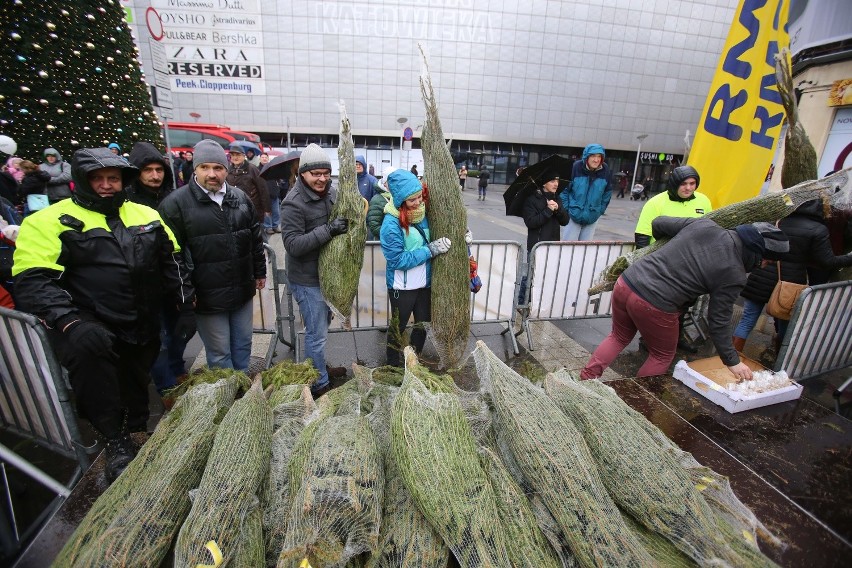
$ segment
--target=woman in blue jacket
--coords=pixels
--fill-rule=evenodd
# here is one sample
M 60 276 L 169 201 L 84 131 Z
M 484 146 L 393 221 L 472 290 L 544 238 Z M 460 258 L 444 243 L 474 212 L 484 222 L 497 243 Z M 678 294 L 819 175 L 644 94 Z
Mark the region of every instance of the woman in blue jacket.
M 590 144 L 584 148 L 582 159 L 573 163 L 571 184 L 561 195 L 562 202 L 570 217 L 569 224 L 562 229 L 562 241 L 593 241 L 597 221 L 604 213 L 610 202 L 612 191 L 612 176 L 608 165 L 604 163 L 605 149 L 599 144 Z
M 387 364 L 400 366 L 400 349 L 403 345 L 402 338 L 409 319 L 413 313 L 415 325 L 411 333 L 410 344 L 420 354 L 425 343 L 426 333 L 423 323 L 431 320 L 431 259 L 448 251 L 451 243 L 446 237 L 430 242 L 430 232 L 426 214 L 428 202 L 428 193 L 415 175 L 405 170 L 397 169 L 388 176 L 388 187 L 393 199 L 387 203 L 380 233 L 380 241 L 387 265 L 386 278 L 393 320 L 388 330 Z

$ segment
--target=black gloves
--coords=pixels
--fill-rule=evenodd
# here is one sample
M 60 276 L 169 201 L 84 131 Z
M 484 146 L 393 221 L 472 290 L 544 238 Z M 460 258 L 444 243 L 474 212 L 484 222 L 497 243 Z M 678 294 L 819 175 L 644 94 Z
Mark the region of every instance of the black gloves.
M 197 330 L 196 320 L 191 302 L 181 307 L 173 331 L 173 336 L 187 342 L 193 337 Z
M 113 343 L 115 339 L 115 335 L 103 326 L 95 322 L 79 319 L 75 319 L 65 325 L 59 330 L 69 338 L 69 342 L 73 345 L 81 356 L 105 356 L 110 359 L 117 360 L 117 356 L 113 349 Z
M 346 233 L 348 231 L 349 219 L 342 217 L 338 217 L 328 223 L 329 233 L 330 231 L 331 236 L 335 236 Z

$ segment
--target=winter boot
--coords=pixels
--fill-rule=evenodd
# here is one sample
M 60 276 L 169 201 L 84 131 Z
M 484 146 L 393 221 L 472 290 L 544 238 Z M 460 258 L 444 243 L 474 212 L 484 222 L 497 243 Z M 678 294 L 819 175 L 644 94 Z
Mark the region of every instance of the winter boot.
M 741 353 L 743 352 L 746 341 L 746 338 L 742 338 L 735 336 L 732 337 L 733 346 L 735 350 Z
M 128 432 L 124 429 L 121 434 L 114 438 L 109 438 L 105 440 L 105 464 L 104 471 L 107 482 L 112 484 L 136 456 L 138 449 L 132 440 Z

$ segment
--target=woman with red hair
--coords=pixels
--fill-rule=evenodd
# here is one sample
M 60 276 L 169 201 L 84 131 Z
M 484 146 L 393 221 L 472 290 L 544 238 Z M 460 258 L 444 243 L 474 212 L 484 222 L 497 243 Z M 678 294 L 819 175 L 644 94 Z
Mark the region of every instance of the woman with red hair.
M 387 265 L 386 278 L 391 307 L 391 324 L 388 330 L 387 364 L 399 367 L 403 334 L 410 318 L 414 315 L 414 325 L 409 344 L 420 354 L 425 343 L 426 335 L 424 323 L 431 320 L 431 259 L 448 251 L 452 242 L 445 237 L 430 242 L 430 232 L 426 214 L 428 203 L 428 191 L 415 175 L 400 168 L 389 174 L 387 184 L 392 197 L 385 208 L 385 213 L 380 232 L 380 241 Z

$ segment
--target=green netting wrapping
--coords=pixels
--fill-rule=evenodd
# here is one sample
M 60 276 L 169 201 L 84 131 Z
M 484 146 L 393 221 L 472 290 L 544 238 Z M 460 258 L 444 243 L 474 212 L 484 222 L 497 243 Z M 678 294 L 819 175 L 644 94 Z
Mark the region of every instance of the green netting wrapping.
M 491 395 L 494 408 L 494 428 L 508 446 L 519 468 L 561 527 L 580 566 L 650 566 L 654 561 L 626 525 L 615 504 L 607 493 L 588 448 L 572 422 L 541 389 L 519 375 L 496 357 L 483 342 L 477 341 L 474 358 L 483 390 Z
M 540 528 L 525 493 L 511 475 L 496 453 L 489 448 L 481 447 L 480 452 L 483 464 L 495 492 L 500 517 L 505 533 L 508 558 L 513 566 L 533 566 L 537 568 L 559 568 L 562 563 Z
M 644 526 L 665 536 L 679 549 L 701 565 L 716 564 L 743 565 L 743 560 L 720 535 L 715 516 L 689 476 L 671 454 L 660 449 L 645 429 L 630 421 L 625 421 L 617 406 L 606 398 L 594 393 L 564 370 L 546 376 L 545 391 L 570 418 L 585 440 L 609 494 L 618 505 Z
M 319 263 L 320 286 L 323 296 L 333 313 L 341 318 L 344 328 L 349 329 L 352 306 L 358 290 L 360 274 L 363 262 L 367 231 L 366 223 L 367 203 L 358 190 L 358 185 L 355 161 L 355 151 L 348 117 L 342 101 L 340 105 L 341 125 L 338 151 L 339 169 L 337 199 L 332 208 L 329 220 L 345 216 L 349 221 L 348 232 L 335 236 L 320 250 Z
M 381 451 L 384 465 L 385 484 L 382 508 L 382 521 L 377 552 L 367 561 L 366 568 L 446 568 L 449 557 L 449 550 L 441 538 L 418 509 L 404 483 L 390 447 L 390 425 L 392 405 L 398 391 L 397 387 L 387 386 L 375 398 L 373 410 L 367 417 L 375 434 Z
M 357 385 L 337 404 L 336 415 L 326 415 L 310 423 L 302 432 L 293 451 L 289 467 L 291 503 L 284 543 L 277 561 L 278 568 L 296 567 L 307 557 L 312 567 L 341 566 L 363 552 L 375 553 L 378 543 L 383 485 L 383 469 L 375 437 L 366 418 L 356 413 L 345 413 L 358 409 L 353 402 L 357 396 Z
M 622 510 L 622 515 L 626 523 L 654 559 L 657 566 L 661 566 L 669 568 L 692 568 L 699 565 L 675 547 L 673 543 L 664 536 L 654 531 L 647 528 L 633 518 Z
M 255 502 L 249 510 L 240 533 L 234 556 L 228 566 L 234 568 L 262 568 L 266 562 L 264 536 L 262 522 L 262 515 L 259 503 Z
M 706 214 L 705 217 L 711 219 L 724 228 L 731 229 L 739 225 L 761 221 L 774 222 L 789 215 L 805 202 L 825 196 L 832 208 L 839 210 L 852 210 L 852 183 L 850 183 L 850 169 L 845 169 L 825 178 L 801 183 L 793 187 L 772 192 L 723 207 Z M 611 291 L 620 274 L 633 263 L 663 246 L 669 239 L 659 239 L 650 245 L 618 257 L 611 265 L 604 269 L 599 278 L 599 282 L 588 290 L 588 294 L 592 295 L 607 291 Z
M 626 423 L 633 422 L 648 433 L 659 448 L 672 455 L 689 475 L 698 490 L 720 520 L 729 527 L 732 534 L 738 535 L 737 539 L 757 550 L 757 538 L 779 549 L 786 549 L 786 544 L 768 530 L 766 526 L 755 516 L 751 510 L 736 497 L 727 478 L 700 464 L 690 453 L 682 451 L 657 427 L 623 401 L 612 388 L 600 381 L 593 380 L 582 382 L 586 388 L 610 400 L 622 415 L 622 421 Z M 579 377 L 571 375 L 574 379 Z
M 193 566 L 210 563 L 210 554 L 204 545 L 213 540 L 220 549 L 226 564 L 233 558 L 250 511 L 256 507 L 257 493 L 269 466 L 272 431 L 272 411 L 261 389 L 260 381 L 256 381 L 243 397 L 235 402 L 224 418 L 218 431 L 199 485 L 192 498 L 192 507 L 178 535 L 175 546 L 175 566 Z
M 440 255 L 432 260 L 432 285 L 431 289 L 432 305 L 430 334 L 444 368 L 452 368 L 461 360 L 466 351 L 470 328 L 470 270 L 468 251 L 464 239 L 467 226 L 466 210 L 459 189 L 458 175 L 454 161 L 444 138 L 435 95 L 423 47 L 418 44 L 423 58 L 423 68 L 420 79 L 421 96 L 425 106 L 426 114 L 421 142 L 424 161 L 424 175 L 428 185 L 430 200 L 427 213 L 432 240 L 444 237 L 449 238 L 452 244 L 448 253 Z
M 391 444 L 393 455 L 405 485 L 421 512 L 449 547 L 462 568 L 477 566 L 486 567 L 505 566 L 507 555 L 503 530 L 499 517 L 494 491 L 479 460 L 474 439 L 456 394 L 430 392 L 410 370 L 414 360 L 413 350 L 406 348 L 406 376 L 394 403 L 391 421 Z
M 155 431 L 123 473 L 98 499 L 72 535 L 53 563 L 54 567 L 89 566 L 143 566 L 158 565 L 167 551 L 190 506 L 188 491 L 197 485 L 220 420 L 234 400 L 240 381 L 235 375 L 212 384 L 199 384 L 180 398 L 172 410 L 160 422 Z
M 274 431 L 271 443 L 271 455 L 269 471 L 261 493 L 261 500 L 263 512 L 263 524 L 266 542 L 266 560 L 268 565 L 274 566 L 283 545 L 290 505 L 289 466 L 294 447 L 298 438 L 308 422 L 317 415 L 317 407 L 306 385 L 289 385 L 279 389 L 270 396 L 270 404 L 274 401 L 273 414 Z M 294 396 L 298 388 L 298 399 Z

